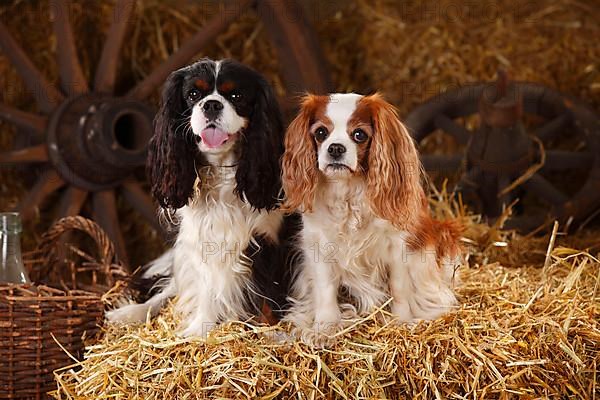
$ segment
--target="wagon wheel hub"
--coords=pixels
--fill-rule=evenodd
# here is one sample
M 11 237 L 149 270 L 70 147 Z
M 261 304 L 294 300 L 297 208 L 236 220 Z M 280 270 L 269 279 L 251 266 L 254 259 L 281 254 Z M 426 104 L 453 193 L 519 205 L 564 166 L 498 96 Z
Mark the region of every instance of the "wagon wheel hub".
M 137 167 L 144 165 L 147 144 L 152 134 L 152 124 L 153 112 L 147 105 L 138 101 L 92 93 L 75 96 L 63 102 L 50 118 L 47 130 L 47 142 L 49 159 L 65 181 L 78 187 L 90 191 L 104 190 L 116 187 Z
M 479 100 L 478 108 L 481 121 L 480 127 L 470 138 L 467 144 L 466 157 L 468 164 L 476 166 L 484 171 L 497 174 L 510 174 L 525 170 L 532 164 L 536 152 L 533 141 L 526 130 L 522 120 L 523 112 L 523 100 L 518 88 L 513 84 L 509 84 L 506 73 L 501 73 L 495 86 L 488 86 L 483 92 Z

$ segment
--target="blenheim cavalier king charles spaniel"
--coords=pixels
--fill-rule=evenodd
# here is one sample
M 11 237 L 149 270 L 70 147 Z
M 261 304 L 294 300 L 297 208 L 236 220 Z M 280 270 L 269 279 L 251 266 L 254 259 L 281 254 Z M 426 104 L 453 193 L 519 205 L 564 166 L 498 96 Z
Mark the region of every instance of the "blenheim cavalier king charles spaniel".
M 276 313 L 284 308 L 289 287 L 290 274 L 286 268 L 291 238 L 295 232 L 293 217 L 286 217 L 278 207 L 281 195 L 281 178 L 280 161 L 283 150 L 284 129 L 278 104 L 271 87 L 262 76 L 250 68 L 230 60 L 214 61 L 205 59 L 172 73 L 165 84 L 161 107 L 155 119 L 155 133 L 150 142 L 147 167 L 153 195 L 179 227 L 174 247 L 153 262 L 141 274 L 141 281 L 151 281 L 152 290 L 144 303 L 127 305 L 107 313 L 107 320 L 121 322 L 144 321 L 149 313 L 156 314 L 168 298 L 177 296 L 176 310 L 182 317 L 181 335 L 186 336 L 203 336 L 218 323 L 233 320 L 243 320 L 257 314 L 265 303 Z
M 421 180 L 422 170 L 415 144 L 393 108 L 377 94 L 366 96 L 350 93 L 325 96 L 307 95 L 303 100 L 299 114 L 287 129 L 282 166 L 286 208 L 301 211 L 303 224 L 300 241 L 304 257 L 292 288 L 292 307 L 286 319 L 296 325 L 305 341 L 316 343 L 324 341 L 339 328 L 346 316 L 364 316 L 391 298 L 391 311 L 399 321 L 410 322 L 435 319 L 453 308 L 457 303 L 453 290 L 456 267 L 460 263 L 459 228 L 455 221 L 439 222 L 431 218 Z

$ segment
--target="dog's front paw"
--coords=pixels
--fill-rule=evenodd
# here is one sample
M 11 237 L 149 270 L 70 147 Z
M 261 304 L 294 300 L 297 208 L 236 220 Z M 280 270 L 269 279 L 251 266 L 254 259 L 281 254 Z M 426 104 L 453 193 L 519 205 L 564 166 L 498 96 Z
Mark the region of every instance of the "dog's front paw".
M 414 316 L 411 310 L 410 305 L 408 301 L 402 300 L 394 300 L 391 305 L 391 310 L 392 314 L 396 317 L 396 322 L 401 323 L 410 322 L 414 320 Z
M 111 323 L 128 324 L 138 323 L 146 321 L 150 311 L 150 307 L 145 304 L 128 304 L 116 309 L 111 310 L 105 313 L 105 317 L 107 321 Z
M 335 334 L 342 328 L 341 321 L 336 321 L 332 322 L 316 322 L 310 327 L 299 329 L 296 335 L 306 344 L 315 348 L 325 348 L 333 346 L 335 344 L 336 340 Z
M 326 312 L 322 311 L 316 315 L 312 327 L 303 329 L 301 336 L 303 342 L 318 348 L 329 347 L 334 344 L 336 339 L 334 336 L 342 327 L 341 311 L 337 308 L 334 310 L 330 310 Z
M 207 320 L 197 321 L 196 320 L 186 325 L 182 326 L 178 332 L 178 335 L 185 338 L 194 337 L 206 338 L 209 332 L 213 330 L 217 325 L 217 323 L 213 321 L 205 321 Z

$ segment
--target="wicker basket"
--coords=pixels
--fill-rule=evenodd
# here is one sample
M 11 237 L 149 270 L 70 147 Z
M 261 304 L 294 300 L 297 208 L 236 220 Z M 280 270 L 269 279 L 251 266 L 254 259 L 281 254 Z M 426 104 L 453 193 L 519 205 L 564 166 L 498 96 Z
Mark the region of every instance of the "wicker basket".
M 101 296 L 114 285 L 116 279 L 127 276 L 125 268 L 115 260 L 113 245 L 104 232 L 93 222 L 81 217 L 67 217 L 59 221 L 43 236 L 40 244 L 35 251 L 26 255 L 25 262 L 32 279 L 38 285 L 0 285 L 0 377 L 0 399 L 45 399 L 47 392 L 56 388 L 52 371 L 75 362 L 68 354 L 78 358 L 82 353 L 84 338 L 95 335 L 103 318 L 104 307 Z M 94 240 L 98 250 L 98 261 L 80 250 L 71 247 L 70 258 L 76 256 L 77 260 L 69 259 L 66 255 L 64 243 L 61 237 L 66 231 L 83 231 Z

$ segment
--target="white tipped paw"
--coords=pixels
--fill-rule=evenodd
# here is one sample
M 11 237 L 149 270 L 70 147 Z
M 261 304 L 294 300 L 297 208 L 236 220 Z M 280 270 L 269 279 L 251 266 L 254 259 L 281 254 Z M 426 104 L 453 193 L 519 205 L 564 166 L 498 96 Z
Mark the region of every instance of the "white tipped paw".
M 321 348 L 328 347 L 334 344 L 336 339 L 334 336 L 342 327 L 341 312 L 337 309 L 324 313 L 319 313 L 316 317 L 312 327 L 303 329 L 301 334 L 301 338 L 303 342 L 317 348 Z
M 193 337 L 206 338 L 209 332 L 213 330 L 217 325 L 217 323 L 212 321 L 197 321 L 195 320 L 183 327 L 179 331 L 177 335 L 186 338 Z
M 105 317 L 108 322 L 112 323 L 129 324 L 138 323 L 146 321 L 150 307 L 145 304 L 131 304 L 106 312 Z
M 342 326 L 341 321 L 335 322 L 315 322 L 311 328 L 298 329 L 298 333 L 297 334 L 304 343 L 315 348 L 325 348 L 330 347 L 335 344 L 336 340 L 335 334 L 341 330 Z
M 393 301 L 391 305 L 391 311 L 393 315 L 397 318 L 397 323 L 409 322 L 413 321 L 414 317 L 409 304 L 407 301 Z
M 397 317 L 398 323 L 416 323 L 423 320 L 430 321 L 438 318 L 455 308 L 457 301 L 452 291 L 446 288 L 428 296 L 420 294 L 408 300 L 393 301 L 391 308 L 392 314 Z

